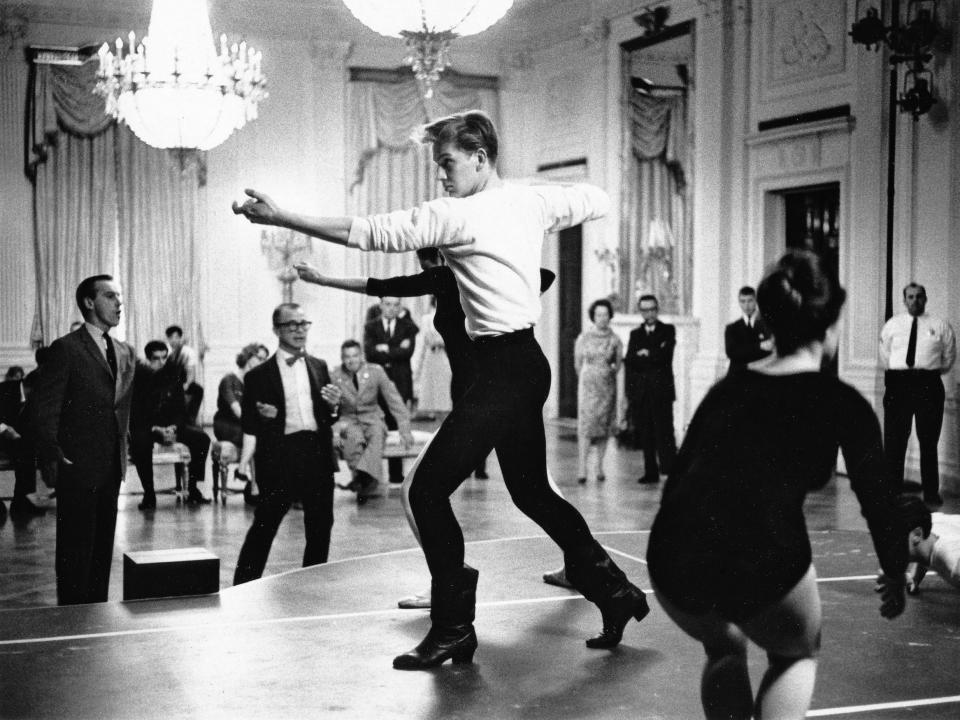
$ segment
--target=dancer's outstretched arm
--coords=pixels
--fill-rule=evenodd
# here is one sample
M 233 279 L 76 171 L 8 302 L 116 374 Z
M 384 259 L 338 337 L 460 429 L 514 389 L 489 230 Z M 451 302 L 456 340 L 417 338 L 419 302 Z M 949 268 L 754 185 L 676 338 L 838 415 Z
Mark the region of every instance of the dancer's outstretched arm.
M 306 282 L 323 286 L 362 294 L 366 293 L 368 280 L 364 278 L 337 278 L 323 275 L 318 268 L 306 262 L 298 262 L 293 267 L 297 272 L 300 279 Z
M 304 215 L 280 208 L 268 195 L 249 188 L 244 191 L 249 197 L 241 204 L 234 200 L 232 207 L 234 214 L 244 215 L 251 223 L 284 227 L 330 242 L 341 245 L 346 245 L 353 217 L 318 217 Z

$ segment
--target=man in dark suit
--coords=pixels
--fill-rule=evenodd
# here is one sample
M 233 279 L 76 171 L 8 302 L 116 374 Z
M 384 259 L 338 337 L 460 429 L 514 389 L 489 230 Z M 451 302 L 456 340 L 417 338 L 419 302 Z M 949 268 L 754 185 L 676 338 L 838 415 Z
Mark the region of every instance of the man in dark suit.
M 675 326 L 658 321 L 658 301 L 654 295 L 642 295 L 638 303 L 644 323 L 630 333 L 625 359 L 625 389 L 634 430 L 644 453 L 644 475 L 637 481 L 641 483 L 657 483 L 661 472 L 669 474 L 676 452 L 673 418 L 673 403 L 675 399 L 675 387 L 672 363 L 676 341 Z
M 364 353 L 367 361 L 381 366 L 394 384 L 409 409 L 413 399 L 413 386 L 410 360 L 415 348 L 416 336 L 419 330 L 417 326 L 409 316 L 400 317 L 401 303 L 398 297 L 382 297 L 381 302 L 381 319 L 366 323 L 364 330 Z M 402 458 L 391 458 L 388 462 L 390 483 L 403 483 Z M 382 403 L 388 430 L 398 430 L 398 423 L 388 408 Z
M 48 477 L 56 477 L 57 507 L 56 565 L 58 604 L 63 605 L 107 601 L 119 489 L 126 467 L 127 450 L 126 443 L 136 359 L 132 346 L 115 340 L 108 332 L 120 322 L 122 302 L 119 285 L 108 275 L 98 275 L 82 280 L 76 291 L 76 300 L 85 321 L 82 327 L 54 341 L 40 372 L 31 405 L 40 461 L 57 467 Z
M 131 455 L 144 490 L 143 500 L 138 508 L 147 511 L 156 509 L 153 473 L 153 443 L 168 445 L 178 442 L 189 447 L 191 457 L 188 474 L 188 492 L 187 503 L 191 505 L 209 504 L 210 500 L 201 494 L 196 485 L 204 479 L 206 460 L 211 442 L 209 436 L 199 428 L 187 424 L 188 408 L 179 369 L 174 363 L 168 363 L 168 346 L 160 340 L 152 340 L 146 344 L 144 351 L 147 363 L 138 363 L 136 370 L 130 424 Z
M 295 498 L 303 505 L 306 544 L 303 559 L 303 567 L 327 562 L 333 517 L 333 477 L 338 465 L 333 452 L 331 428 L 340 399 L 340 390 L 331 383 L 325 362 L 308 355 L 305 349 L 310 323 L 299 305 L 285 302 L 273 311 L 273 329 L 279 340 L 279 348 L 272 358 L 245 374 L 242 410 L 243 447 L 238 470 L 249 475 L 249 463 L 254 459 L 260 495 L 253 522 L 240 551 L 234 578 L 234 585 L 261 578 L 276 531 Z
M 744 371 L 749 363 L 768 356 L 774 347 L 772 337 L 765 324 L 757 311 L 756 291 L 752 286 L 744 286 L 739 290 L 738 299 L 742 313 L 742 317 L 726 326 L 724 335 L 726 353 L 730 361 L 728 374 Z

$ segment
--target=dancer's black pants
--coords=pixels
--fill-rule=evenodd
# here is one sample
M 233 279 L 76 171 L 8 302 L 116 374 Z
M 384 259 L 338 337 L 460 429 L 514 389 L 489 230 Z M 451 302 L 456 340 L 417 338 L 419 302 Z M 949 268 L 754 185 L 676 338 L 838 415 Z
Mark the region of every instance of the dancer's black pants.
M 892 370 L 885 373 L 884 416 L 885 447 L 890 479 L 899 490 L 903 482 L 905 456 L 912 425 L 915 418 L 920 457 L 921 482 L 924 496 L 932 500 L 939 494 L 938 443 L 943 423 L 945 391 L 939 371 L 913 370 Z
M 506 486 L 516 506 L 542 528 L 566 553 L 585 547 L 593 542 L 589 529 L 577 510 L 551 489 L 547 479 L 545 438 L 542 411 L 550 386 L 550 368 L 530 329 L 475 342 L 479 369 L 477 378 L 444 421 L 419 464 L 409 489 L 410 504 L 420 535 L 428 566 L 434 578 L 449 576 L 462 568 L 464 557 L 463 535 L 448 498 L 492 449 L 496 450 Z

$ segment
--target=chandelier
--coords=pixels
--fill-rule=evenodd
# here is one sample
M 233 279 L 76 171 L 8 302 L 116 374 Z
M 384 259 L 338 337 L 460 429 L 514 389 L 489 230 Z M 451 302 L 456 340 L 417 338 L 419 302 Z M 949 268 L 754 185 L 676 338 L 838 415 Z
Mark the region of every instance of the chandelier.
M 142 140 L 153 147 L 207 150 L 220 144 L 234 131 L 257 117 L 258 103 L 266 97 L 266 82 L 261 70 L 261 55 L 243 42 L 228 45 L 226 35 L 220 35 L 219 49 L 215 48 L 205 0 L 154 0 L 148 32 L 138 45 L 134 32 L 130 32 L 127 45 L 118 37 L 112 50 L 106 42 L 98 50 L 100 65 L 94 92 L 106 99 L 106 113 L 124 122 Z
M 458 37 L 479 33 L 497 22 L 512 6 L 514 0 L 343 0 L 351 13 L 366 26 L 383 36 L 403 38 L 407 49 L 406 63 L 410 65 L 425 98 L 432 98 L 434 86 L 449 63 L 448 53 L 451 41 Z

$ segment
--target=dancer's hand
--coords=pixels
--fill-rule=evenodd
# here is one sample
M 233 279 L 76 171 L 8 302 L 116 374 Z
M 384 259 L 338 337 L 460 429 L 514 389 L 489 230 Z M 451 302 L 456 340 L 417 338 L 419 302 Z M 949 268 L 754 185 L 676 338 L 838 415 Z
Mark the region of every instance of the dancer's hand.
M 232 202 L 232 209 L 235 214 L 243 215 L 252 223 L 256 224 L 277 225 L 280 212 L 280 208 L 268 195 L 249 188 L 244 191 L 249 197 L 241 204 L 236 201 Z
M 906 584 L 903 577 L 892 578 L 885 575 L 878 580 L 878 590 L 881 595 L 881 607 L 880 611 L 882 616 L 888 619 L 892 619 L 900 615 L 904 610 L 906 599 Z
M 326 285 L 328 278 L 320 273 L 319 269 L 307 262 L 303 261 L 297 263 L 293 266 L 300 279 L 307 282 L 320 285 Z

